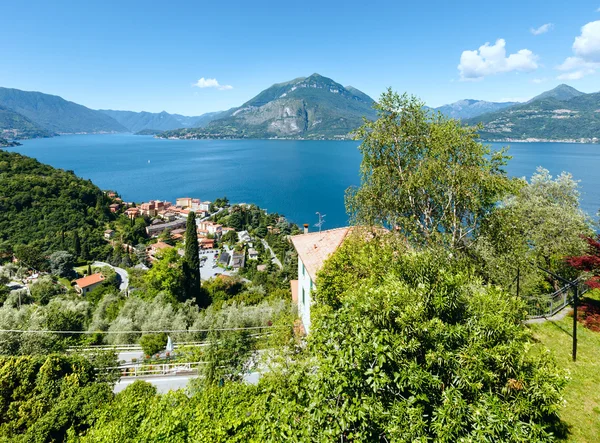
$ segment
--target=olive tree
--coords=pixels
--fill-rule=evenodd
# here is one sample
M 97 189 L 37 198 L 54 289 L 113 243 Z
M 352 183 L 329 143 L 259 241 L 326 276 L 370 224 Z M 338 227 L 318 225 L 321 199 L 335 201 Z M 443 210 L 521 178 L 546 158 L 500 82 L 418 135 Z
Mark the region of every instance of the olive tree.
M 579 185 L 569 173 L 563 173 L 553 178 L 546 169 L 538 168 L 528 184 L 520 189 L 517 193 L 501 202 L 496 210 L 489 216 L 473 249 L 483 274 L 493 282 L 508 287 L 519 274 L 521 293 L 526 294 L 542 291 L 553 291 L 561 284 L 549 274 L 540 270 L 538 266 L 568 278 L 575 278 L 578 273 L 566 264 L 565 257 L 584 254 L 587 244 L 582 237 L 591 235 L 592 230 L 590 218 L 581 210 L 579 200 Z
M 355 138 L 362 140 L 359 149 L 363 157 L 360 170 L 362 179 L 360 187 L 347 189 L 346 206 L 355 223 L 368 225 L 379 224 L 399 230 L 416 243 L 421 244 L 441 243 L 461 249 L 476 233 L 482 220 L 499 200 L 518 186 L 518 181 L 509 179 L 503 168 L 509 158 L 505 149 L 494 152 L 478 141 L 477 128 L 463 126 L 460 122 L 429 111 L 419 99 L 406 95 L 401 96 L 389 89 L 375 106 L 379 117 L 374 121 L 367 121 L 356 131 Z

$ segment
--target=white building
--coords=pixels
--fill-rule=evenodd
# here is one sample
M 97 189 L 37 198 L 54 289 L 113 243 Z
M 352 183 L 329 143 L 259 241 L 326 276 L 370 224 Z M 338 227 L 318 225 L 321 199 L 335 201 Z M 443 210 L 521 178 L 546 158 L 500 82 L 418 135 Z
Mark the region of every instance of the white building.
M 316 287 L 315 284 L 316 276 L 325 261 L 341 244 L 352 229 L 347 227 L 328 230 L 320 232 L 308 233 L 308 226 L 305 225 L 305 234 L 292 236 L 291 240 L 298 254 L 298 280 L 291 283 L 293 285 L 297 284 L 297 292 L 292 286 L 292 293 L 297 293 L 298 312 L 305 331 L 308 335 L 310 329 L 311 320 L 310 315 L 310 309 Z
M 237 233 L 238 235 L 238 241 L 243 243 L 247 243 L 252 241 L 252 239 L 249 233 L 247 233 L 249 232 L 244 230 Z

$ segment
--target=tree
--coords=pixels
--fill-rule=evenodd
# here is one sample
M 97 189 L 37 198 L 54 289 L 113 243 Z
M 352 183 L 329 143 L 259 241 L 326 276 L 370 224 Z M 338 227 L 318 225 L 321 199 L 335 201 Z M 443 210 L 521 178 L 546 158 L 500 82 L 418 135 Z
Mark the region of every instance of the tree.
M 45 305 L 49 303 L 51 299 L 65 292 L 64 288 L 60 285 L 47 276 L 42 276 L 44 277 L 39 278 L 35 283 L 31 285 L 30 290 L 32 298 L 38 303 L 42 305 Z
M 50 269 L 52 274 L 61 277 L 70 277 L 73 273 L 74 259 L 75 259 L 73 255 L 66 251 L 56 251 L 50 255 L 49 259 Z
M 157 333 L 155 334 L 147 334 L 142 336 L 140 340 L 140 344 L 145 355 L 152 356 L 159 353 L 166 348 L 168 338 L 166 333 Z
M 227 232 L 221 237 L 221 241 L 230 245 L 233 245 L 238 242 L 238 237 L 236 232 L 231 230 Z
M 27 268 L 31 268 L 37 271 L 43 270 L 47 269 L 47 261 L 45 256 L 41 248 L 37 242 L 25 245 L 23 244 L 16 245 L 14 251 L 15 255 Z
M 182 259 L 175 248 L 170 248 L 164 250 L 158 254 L 158 260 L 154 261 L 152 267 L 145 275 L 145 280 L 149 287 L 157 291 L 163 291 L 172 297 L 180 299 L 184 297 L 184 276 L 182 268 Z
M 520 189 L 517 193 L 501 202 L 493 213 L 489 215 L 472 251 L 475 255 L 475 262 L 487 279 L 508 288 L 519 273 L 520 287 L 524 294 L 555 291 L 562 284 L 547 273 L 539 270 L 538 266 L 558 274 L 566 278 L 575 278 L 577 273 L 565 263 L 565 257 L 583 254 L 587 246 L 582 236 L 592 235 L 590 220 L 580 208 L 578 184 L 570 174 L 563 173 L 554 179 L 547 170 L 539 167 L 528 184 Z
M 588 245 L 588 249 L 584 255 L 567 257 L 566 262 L 575 269 L 588 273 L 592 276 L 585 282 L 592 288 L 600 289 L 600 235 L 596 239 L 587 236 L 585 239 Z
M 400 96 L 389 89 L 375 105 L 379 118 L 375 121 L 366 121 L 354 136 L 363 140 L 359 148 L 363 156 L 361 167 L 361 187 L 347 189 L 346 206 L 355 224 L 380 225 L 398 229 L 417 244 L 442 243 L 455 248 L 462 248 L 476 233 L 483 218 L 505 194 L 516 189 L 517 182 L 508 178 L 503 168 L 508 158 L 505 149 L 493 152 L 478 141 L 477 128 L 464 127 L 460 122 L 426 110 L 423 103 L 414 97 Z
M 219 332 L 212 332 L 208 338 L 208 345 L 203 355 L 205 363 L 202 367 L 204 378 L 203 383 L 207 385 L 221 384 L 227 381 L 241 381 L 244 375 L 252 365 L 251 355 L 253 339 L 247 331 L 223 331 Z
M 196 300 L 199 306 L 203 308 L 208 306 L 208 301 L 201 292 L 200 273 L 200 265 L 199 250 L 197 232 L 197 228 L 195 220 L 195 214 L 192 210 L 188 215 L 186 226 L 185 253 L 183 263 L 184 283 L 185 299 Z
M 405 242 L 390 235 L 364 242 L 364 236 L 347 240 L 317 276 L 316 305 L 308 344 L 311 357 L 306 363 L 301 383 L 294 395 L 302 404 L 301 426 L 310 430 L 313 441 L 514 441 L 551 441 L 560 425 L 558 414 L 562 406 L 561 390 L 566 383 L 566 373 L 558 369 L 546 353 L 528 352 L 532 337 L 523 325 L 524 307 L 521 300 L 510 296 L 499 287 L 483 284 L 464 263 L 443 249 L 406 252 Z M 375 264 L 371 269 L 363 267 L 365 263 Z M 321 296 L 323 292 L 331 294 L 325 299 Z
M 229 217 L 228 223 L 230 227 L 234 228 L 237 232 L 243 230 L 244 226 L 244 220 L 241 211 L 237 210 L 232 213 Z
M 76 257 L 80 257 L 81 255 L 81 242 L 78 231 L 74 231 L 73 234 L 73 251 Z

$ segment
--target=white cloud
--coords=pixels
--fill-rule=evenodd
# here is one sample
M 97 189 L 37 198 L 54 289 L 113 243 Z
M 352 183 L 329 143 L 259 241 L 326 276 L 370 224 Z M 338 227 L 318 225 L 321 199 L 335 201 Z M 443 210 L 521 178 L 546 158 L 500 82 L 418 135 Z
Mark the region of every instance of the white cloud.
M 462 80 L 480 80 L 487 76 L 506 72 L 515 71 L 529 72 L 538 68 L 537 59 L 539 57 L 527 49 L 522 49 L 515 53 L 506 56 L 506 43 L 504 39 L 498 39 L 494 45 L 486 43 L 477 50 L 467 50 L 462 52 L 460 62 L 458 66 Z
M 206 78 L 202 77 L 195 83 L 192 85 L 201 88 L 214 88 L 220 90 L 230 90 L 234 88 L 230 85 L 222 85 L 214 78 Z
M 559 71 L 572 71 L 561 74 L 556 78 L 563 80 L 577 80 L 589 75 L 594 74 L 600 66 L 600 21 L 595 21 L 586 24 L 581 29 L 581 34 L 575 38 L 572 48 L 575 55 L 567 58 L 562 64 L 556 67 Z
M 582 69 L 562 74 L 557 77 L 557 79 L 562 80 L 578 80 L 588 75 L 593 74 L 596 72 L 594 69 L 588 69 Z
M 535 78 L 530 81 L 535 84 L 540 84 L 547 81 L 547 78 Z
M 581 28 L 581 35 L 575 38 L 573 45 L 573 50 L 576 55 L 589 61 L 596 62 L 600 62 L 600 20 L 588 23 Z
M 533 35 L 540 35 L 545 33 L 553 29 L 554 25 L 551 23 L 547 23 L 537 28 L 531 28 L 530 31 Z

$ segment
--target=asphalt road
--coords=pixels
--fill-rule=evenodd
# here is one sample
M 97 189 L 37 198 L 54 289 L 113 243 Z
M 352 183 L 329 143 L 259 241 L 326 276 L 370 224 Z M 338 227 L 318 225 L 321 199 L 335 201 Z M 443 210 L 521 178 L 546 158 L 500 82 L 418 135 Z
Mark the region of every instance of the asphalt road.
M 113 392 L 116 393 L 123 391 L 128 386 L 138 380 L 143 380 L 157 387 L 157 393 L 164 393 L 175 390 L 181 389 L 185 389 L 190 380 L 198 376 L 194 374 L 188 374 L 184 375 L 161 376 L 151 377 L 125 377 L 116 383 Z M 244 376 L 244 380 L 248 383 L 257 384 L 261 374 L 257 372 L 253 372 Z
M 129 285 L 129 279 L 127 271 L 121 268 L 113 266 L 107 263 L 95 261 L 92 266 L 100 267 L 107 266 L 113 269 L 120 277 L 121 282 L 119 288 L 120 291 L 126 291 Z
M 283 269 L 282 263 L 280 261 L 268 243 L 263 239 L 261 239 L 261 241 L 264 247 L 269 251 L 273 262 L 281 269 Z

